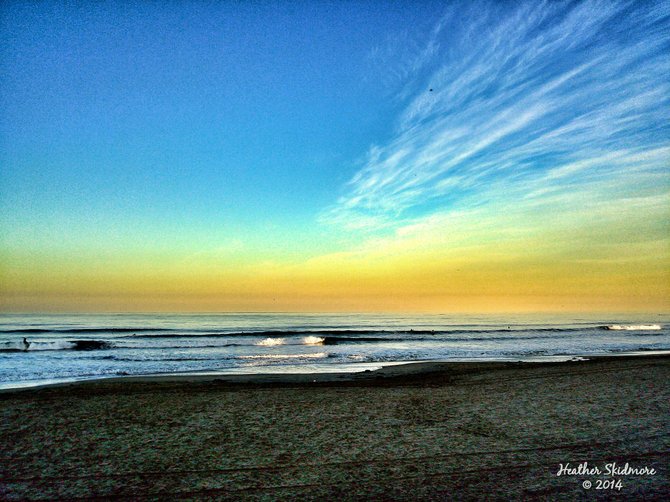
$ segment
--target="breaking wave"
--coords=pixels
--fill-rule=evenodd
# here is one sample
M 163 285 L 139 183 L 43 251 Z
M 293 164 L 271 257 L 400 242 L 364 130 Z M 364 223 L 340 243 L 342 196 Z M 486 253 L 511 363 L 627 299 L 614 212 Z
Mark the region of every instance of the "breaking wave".
M 37 341 L 28 342 L 27 348 L 22 341 L 8 342 L 0 344 L 0 352 L 20 352 L 43 351 L 72 350 L 79 351 L 99 350 L 112 348 L 111 344 L 107 342 L 98 340 L 76 340 L 72 341 L 64 340 L 48 341 L 49 342 Z
M 281 338 L 267 338 L 255 343 L 255 345 L 260 346 L 276 346 L 285 344 L 285 339 Z
M 658 324 L 643 324 L 639 325 L 610 325 L 605 327 L 605 329 L 619 331 L 617 330 L 630 331 L 639 331 L 656 330 L 660 330 L 663 328 Z
M 310 336 L 308 336 L 303 339 L 303 343 L 307 345 L 319 345 L 324 343 L 325 339 L 324 337 Z
M 289 345 L 320 345 L 324 343 L 325 339 L 324 337 L 310 336 L 302 338 L 302 342 L 298 343 L 287 343 L 286 338 L 275 338 L 269 337 L 255 343 L 254 345 L 259 346 L 268 346 Z

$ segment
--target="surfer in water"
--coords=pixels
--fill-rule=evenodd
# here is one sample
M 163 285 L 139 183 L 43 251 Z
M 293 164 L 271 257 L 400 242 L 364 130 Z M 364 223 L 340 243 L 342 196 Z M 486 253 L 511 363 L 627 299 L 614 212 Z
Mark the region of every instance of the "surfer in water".
M 24 351 L 27 351 L 29 348 L 30 344 L 31 343 L 26 340 L 28 339 L 24 337 L 23 340 L 23 345 Z

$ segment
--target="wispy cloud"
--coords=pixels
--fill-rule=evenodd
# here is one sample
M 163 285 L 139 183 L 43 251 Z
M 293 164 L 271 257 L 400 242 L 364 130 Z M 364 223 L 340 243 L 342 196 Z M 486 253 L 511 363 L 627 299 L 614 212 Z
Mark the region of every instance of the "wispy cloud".
M 397 33 L 371 48 L 368 54 L 369 63 L 374 70 L 375 81 L 380 80 L 383 86 L 391 94 L 395 93 L 392 98 L 402 100 L 409 98 L 415 90 L 417 83 L 416 75 L 430 72 L 430 67 L 440 52 L 440 46 L 439 37 L 444 27 L 444 20 L 440 20 L 435 24 L 426 38 L 424 30 L 416 29 L 408 29 L 401 33 Z
M 350 180 L 338 202 L 321 214 L 321 221 L 353 229 L 375 232 L 419 224 L 424 220 L 448 224 L 449 213 L 494 204 L 501 211 L 520 203 L 562 208 L 560 201 L 606 201 L 613 195 L 655 198 L 669 190 L 670 144 L 670 5 L 666 2 L 608 2 L 588 1 L 577 3 L 524 3 L 513 8 L 499 3 L 461 4 L 450 9 L 427 38 L 426 49 L 416 53 L 415 64 L 425 69 L 415 78 L 407 62 L 399 95 L 406 102 L 389 143 L 371 146 L 361 170 Z M 407 88 L 421 90 L 408 97 Z

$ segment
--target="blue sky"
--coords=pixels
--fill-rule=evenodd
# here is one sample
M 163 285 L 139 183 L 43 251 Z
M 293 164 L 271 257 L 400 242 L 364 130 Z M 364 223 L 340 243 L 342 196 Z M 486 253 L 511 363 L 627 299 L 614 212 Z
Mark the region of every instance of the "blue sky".
M 179 3 L 163 6 L 146 3 L 61 6 L 56 4 L 14 5 L 4 8 L 3 29 L 10 43 L 3 48 L 2 125 L 4 201 L 16 214 L 35 219 L 59 218 L 56 224 L 82 223 L 70 215 L 84 211 L 112 224 L 117 218 L 138 219 L 152 227 L 165 215 L 197 227 L 199 221 L 248 225 L 263 219 L 308 219 L 332 199 L 332 194 L 356 169 L 354 161 L 373 139 L 387 134 L 397 103 L 387 99 L 389 91 L 380 80 L 385 69 L 371 62 L 370 51 L 400 31 L 406 39 L 419 34 L 409 32 L 431 24 L 430 7 L 381 9 L 373 4 L 304 3 L 298 4 Z
M 38 270 L 56 293 L 61 283 L 91 280 L 102 271 L 128 283 L 126 267 L 154 270 L 154 276 L 141 280 L 158 284 L 176 269 L 195 292 L 206 262 L 209 276 L 225 275 L 247 266 L 247 277 L 265 277 L 269 284 L 318 282 L 328 291 L 329 270 L 349 270 L 349 276 L 381 266 L 378 278 L 360 287 L 382 292 L 411 263 L 432 264 L 437 283 L 425 286 L 440 293 L 453 277 L 446 264 L 477 255 L 481 266 L 505 259 L 515 264 L 506 281 L 542 281 L 518 290 L 535 294 L 557 277 L 574 277 L 561 294 L 567 295 L 583 286 L 586 263 L 598 263 L 603 284 L 623 284 L 644 269 L 656 302 L 669 300 L 661 285 L 668 276 L 670 196 L 670 8 L 667 2 L 586 1 L 582 2 L 297 2 L 52 3 L 6 2 L 1 9 L 0 88 L 0 241 L 8 294 L 40 297 Z M 644 298 L 644 286 L 629 294 Z M 478 283 L 461 276 L 457 284 Z M 390 264 L 400 255 L 405 265 Z

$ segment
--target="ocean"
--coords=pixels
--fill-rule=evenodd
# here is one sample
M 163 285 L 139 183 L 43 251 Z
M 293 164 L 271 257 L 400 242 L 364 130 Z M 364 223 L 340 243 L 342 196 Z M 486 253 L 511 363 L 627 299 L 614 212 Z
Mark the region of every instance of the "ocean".
M 606 354 L 644 353 L 670 350 L 670 315 L 569 316 L 507 315 L 443 315 L 226 313 L 222 314 L 5 314 L 0 317 L 0 389 L 116 376 L 194 373 L 253 373 L 365 371 L 389 364 L 418 361 L 551 360 Z

